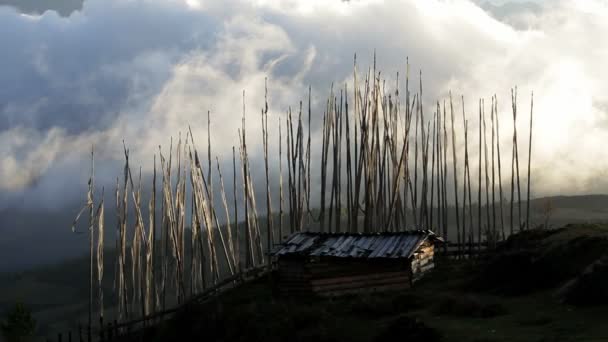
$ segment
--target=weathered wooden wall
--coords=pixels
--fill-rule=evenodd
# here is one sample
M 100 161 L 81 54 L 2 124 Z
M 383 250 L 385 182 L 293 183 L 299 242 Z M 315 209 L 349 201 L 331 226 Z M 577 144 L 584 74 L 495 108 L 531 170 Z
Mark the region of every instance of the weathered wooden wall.
M 309 260 L 302 258 L 281 258 L 278 263 L 278 286 L 281 293 L 302 295 L 313 294 L 324 296 L 334 296 L 346 294 L 371 292 L 391 290 L 400 290 L 409 288 L 411 283 L 411 272 L 410 263 L 407 259 L 391 260 L 369 260 L 353 259 L 345 260 L 328 258 L 317 260 Z

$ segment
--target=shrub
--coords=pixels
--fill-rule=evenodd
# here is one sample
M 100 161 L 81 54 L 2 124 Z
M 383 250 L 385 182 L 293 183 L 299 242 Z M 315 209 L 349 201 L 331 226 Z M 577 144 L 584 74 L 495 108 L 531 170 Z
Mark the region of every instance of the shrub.
M 9 310 L 0 326 L 0 330 L 7 341 L 12 342 L 21 342 L 30 340 L 34 335 L 36 323 L 30 311 L 24 304 L 19 302 L 10 310 Z
M 570 304 L 582 306 L 607 305 L 608 301 L 608 265 L 604 264 L 600 264 L 595 266 L 591 272 L 581 275 L 574 284 L 565 294 L 565 301 Z
M 411 292 L 403 292 L 405 293 L 391 294 L 373 294 L 361 296 L 358 298 L 352 298 L 349 311 L 356 315 L 364 317 L 375 317 L 380 318 L 390 316 L 397 315 L 421 308 L 424 304 L 423 299 Z
M 428 342 L 436 342 L 442 340 L 442 336 L 434 329 L 429 327 L 422 322 L 415 318 L 411 318 L 406 316 L 401 316 L 389 324 L 375 339 L 376 342 L 383 342 L 393 340 L 423 341 Z
M 398 312 L 393 302 L 392 298 L 382 295 L 363 295 L 356 299 L 352 302 L 351 312 L 356 315 L 364 317 L 379 318 L 393 315 Z
M 443 296 L 438 302 L 434 310 L 435 314 L 442 315 L 447 315 L 463 317 L 486 318 L 490 318 L 502 315 L 508 311 L 500 304 L 496 303 L 483 303 L 479 298 L 471 296 Z

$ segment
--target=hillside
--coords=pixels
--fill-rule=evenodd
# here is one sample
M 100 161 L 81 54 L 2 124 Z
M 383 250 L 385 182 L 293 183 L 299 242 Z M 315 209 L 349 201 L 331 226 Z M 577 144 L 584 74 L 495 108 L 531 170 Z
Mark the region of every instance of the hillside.
M 139 334 L 126 337 L 122 341 L 135 341 L 142 337 L 145 341 L 194 340 L 217 341 L 384 341 L 396 338 L 407 340 L 442 341 L 510 342 L 525 341 L 604 341 L 608 339 L 608 327 L 603 323 L 608 317 L 608 267 L 597 265 L 590 270 L 589 264 L 608 258 L 608 225 L 573 225 L 562 229 L 552 230 L 535 230 L 513 236 L 494 256 L 480 262 L 440 260 L 437 267 L 431 274 L 415 284 L 413 289 L 402 292 L 323 299 L 281 297 L 273 292 L 268 278 L 227 293 L 214 302 L 184 310 L 173 319 Z
M 86 317 L 88 293 L 88 258 L 85 256 L 57 262 L 45 256 L 55 250 L 77 248 L 82 254 L 86 248 L 86 241 L 83 235 L 75 235 L 63 227 L 61 236 L 54 240 L 51 233 L 54 229 L 49 229 L 33 241 L 34 247 L 25 249 L 18 239 L 0 242 L 2 259 L 6 263 L 12 262 L 14 255 L 19 255 L 26 250 L 36 250 L 39 258 L 48 259 L 53 265 L 38 266 L 25 271 L 5 273 L 0 274 L 0 313 L 17 300 L 24 301 L 34 312 L 39 324 L 39 333 L 43 335 L 58 330 L 72 328 L 80 321 L 84 321 Z M 600 222 L 608 222 L 608 195 L 590 195 L 588 196 L 562 196 L 536 199 L 532 201 L 533 222 L 541 222 L 542 208 L 548 201 L 553 207 L 549 224 L 555 228 L 569 223 Z M 43 225 L 43 217 L 28 216 L 26 212 L 17 212 L 12 215 L 8 211 L 0 212 L 4 226 L 11 221 L 19 225 L 20 229 L 24 229 L 23 237 L 37 236 L 33 233 Z M 114 256 L 112 248 L 105 251 L 106 265 L 106 303 L 113 303 L 112 293 L 114 265 Z M 48 222 L 59 222 L 59 217 L 68 220 L 68 215 L 53 217 Z M 266 225 L 262 218 L 261 224 L 262 230 Z M 287 226 L 288 218 L 284 217 L 284 225 Z M 24 222 L 16 223 L 20 218 L 24 218 Z M 453 209 L 450 214 L 450 218 L 454 219 Z M 278 217 L 274 217 L 274 223 L 278 223 Z M 62 239 L 73 239 L 69 243 Z M 29 227 L 28 222 L 37 224 Z
M 78 210 L 78 205 L 60 210 L 32 210 L 13 208 L 0 209 L 0 233 L 3 237 L 0 241 L 0 272 L 13 272 L 29 269 L 44 269 L 46 265 L 59 264 L 70 259 L 74 259 L 87 253 L 87 243 L 86 236 L 71 233 L 70 228 L 74 216 Z M 544 222 L 543 208 L 547 201 L 551 201 L 553 209 L 548 223 L 555 228 L 570 223 L 595 222 L 608 222 L 608 195 L 585 195 L 583 196 L 560 196 L 534 199 L 531 204 L 533 226 Z M 108 208 L 106 214 L 108 223 L 113 223 L 115 215 L 113 208 Z M 503 211 L 508 231 L 509 204 L 505 201 Z M 450 230 L 455 224 L 455 213 L 452 207 L 449 213 Z M 106 240 L 114 240 L 114 229 L 107 231 Z M 284 227 L 288 226 L 288 215 L 284 216 Z M 312 230 L 318 229 L 318 225 L 310 224 Z M 36 253 L 24 253 L 25 250 L 36 250 Z M 274 215 L 274 222 L 278 225 L 278 215 Z M 525 201 L 521 205 L 525 215 Z M 473 210 L 476 214 L 476 203 Z M 266 225 L 262 221 L 262 229 Z

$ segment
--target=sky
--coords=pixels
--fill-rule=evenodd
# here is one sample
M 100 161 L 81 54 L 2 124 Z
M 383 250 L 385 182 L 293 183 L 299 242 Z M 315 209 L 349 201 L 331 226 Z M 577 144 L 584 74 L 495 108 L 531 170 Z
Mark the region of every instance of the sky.
M 468 115 L 475 116 L 477 100 L 497 94 L 502 122 L 510 122 L 510 89 L 518 86 L 521 131 L 525 133 L 531 95 L 534 91 L 535 139 L 533 146 L 533 196 L 608 192 L 608 150 L 602 146 L 608 138 L 608 68 L 604 67 L 608 56 L 608 44 L 602 43 L 608 32 L 608 0 L 505 1 L 433 0 L 354 0 L 349 2 L 320 0 L 94 0 L 57 2 L 59 12 L 22 2 L 0 1 L 0 45 L 4 53 L 0 67 L 0 213 L 0 230 L 18 237 L 11 213 L 36 210 L 72 212 L 85 200 L 91 146 L 95 146 L 97 187 L 112 187 L 121 172 L 123 140 L 132 152 L 132 165 L 141 166 L 144 176 L 149 175 L 160 144 L 166 153 L 171 137 L 175 139 L 191 125 L 200 144 L 207 140 L 206 112 L 210 110 L 213 151 L 228 169 L 232 146 L 238 144 L 237 131 L 241 119 L 243 90 L 248 113 L 258 114 L 264 100 L 264 80 L 268 77 L 269 115 L 276 125 L 287 109 L 306 99 L 308 86 L 312 86 L 314 114 L 313 135 L 320 124 L 321 109 L 332 84 L 352 83 L 354 53 L 362 70 L 371 64 L 374 52 L 387 83 L 394 84 L 397 71 L 404 80 L 406 57 L 412 70 L 422 70 L 427 105 L 446 99 L 450 91 L 457 97 L 464 95 Z M 248 120 L 253 142 L 259 129 L 259 120 Z M 261 148 L 251 150 L 251 158 L 259 165 Z M 278 127 L 271 128 L 271 139 L 276 139 Z M 500 138 L 508 143 L 510 131 Z

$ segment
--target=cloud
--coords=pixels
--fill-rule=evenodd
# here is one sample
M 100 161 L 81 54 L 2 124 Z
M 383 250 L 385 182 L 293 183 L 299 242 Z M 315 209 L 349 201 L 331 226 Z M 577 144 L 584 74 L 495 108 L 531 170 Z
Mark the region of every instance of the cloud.
M 542 10 L 542 3 L 540 4 L 536 2 L 529 1 L 513 2 L 508 2 L 500 4 L 497 4 L 490 1 L 475 1 L 483 9 L 495 18 L 516 28 L 524 30 L 530 27 L 530 26 L 534 21 L 535 16 L 539 14 Z
M 54 184 L 85 184 L 87 150 L 94 144 L 104 165 L 100 176 L 110 181 L 119 173 L 123 138 L 133 151 L 133 161 L 150 171 L 152 155 L 161 144 L 166 152 L 170 140 L 191 125 L 201 147 L 206 140 L 206 112 L 211 111 L 214 152 L 228 159 L 238 136 L 244 91 L 252 142 L 259 141 L 259 115 L 264 96 L 264 80 L 267 76 L 273 125 L 291 107 L 297 110 L 299 101 L 305 98 L 309 83 L 313 88 L 314 124 L 318 128 L 323 103 L 332 82 L 337 86 L 351 81 L 353 54 L 357 53 L 361 71 L 370 64 L 374 49 L 387 84 L 393 84 L 398 71 L 404 85 L 405 59 L 409 55 L 413 70 L 423 69 L 424 99 L 430 114 L 435 100 L 444 100 L 450 91 L 465 95 L 467 113 L 475 128 L 477 99 L 498 93 L 505 147 L 510 138 L 510 87 L 520 84 L 520 145 L 524 159 L 530 94 L 535 89 L 534 191 L 538 193 L 604 191 L 592 185 L 608 157 L 600 146 L 606 134 L 606 70 L 602 68 L 608 49 L 597 42 L 608 31 L 605 4 L 600 1 L 564 1 L 525 13 L 525 25 L 495 18 L 472 2 L 463 0 L 443 1 L 384 0 L 354 1 L 235 1 L 88 0 L 81 10 L 66 18 L 49 11 L 34 19 L 0 8 L 0 46 L 10 52 L 0 69 L 0 140 L 7 142 L 0 151 L 3 163 L 0 173 L 3 202 L 29 194 L 51 191 Z M 65 202 L 82 197 L 76 185 L 72 194 L 65 194 Z M 259 158 L 260 149 L 252 149 L 252 158 Z M 509 155 L 505 152 L 503 165 L 509 165 Z M 271 139 L 276 140 L 277 130 L 274 126 Z
M 84 0 L 59 0 L 49 1 L 27 0 L 0 0 L 0 6 L 9 6 L 13 7 L 21 13 L 32 15 L 38 15 L 50 10 L 55 11 L 63 16 L 68 16 L 74 12 L 82 9 Z

